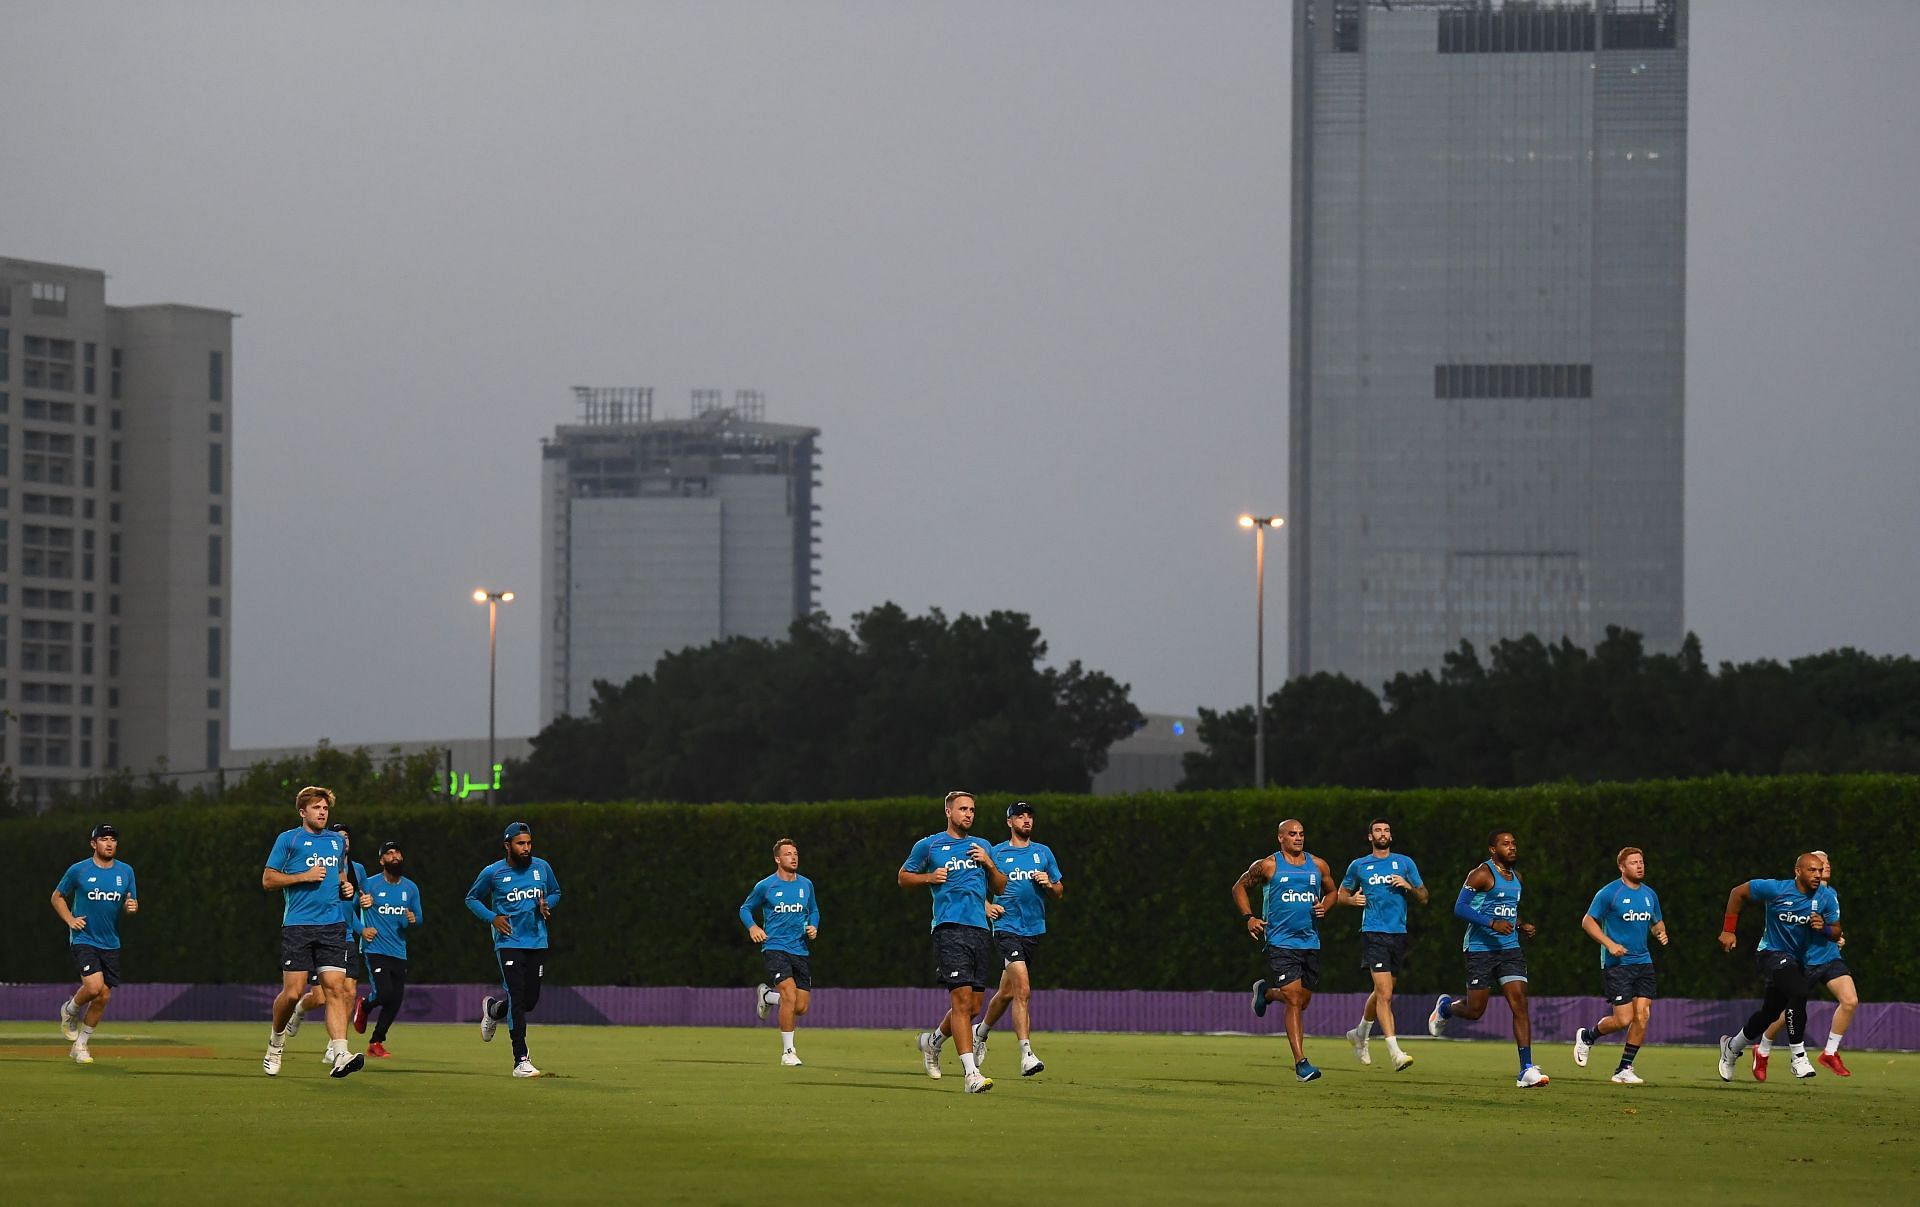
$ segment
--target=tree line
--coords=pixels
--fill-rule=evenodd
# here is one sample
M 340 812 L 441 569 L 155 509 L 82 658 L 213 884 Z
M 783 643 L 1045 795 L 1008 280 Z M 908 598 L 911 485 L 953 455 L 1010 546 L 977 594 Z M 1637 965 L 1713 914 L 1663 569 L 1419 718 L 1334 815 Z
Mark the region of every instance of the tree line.
M 1266 767 L 1271 785 L 1405 789 L 1423 787 L 1504 787 L 1568 780 L 1588 782 L 1736 775 L 1920 773 L 1920 662 L 1845 648 L 1784 662 L 1766 660 L 1708 667 L 1698 638 L 1690 633 L 1673 654 L 1648 653 L 1640 634 L 1611 625 L 1594 650 L 1530 636 L 1493 643 L 1485 660 L 1465 641 L 1434 671 L 1398 674 L 1377 694 L 1353 679 L 1323 672 L 1290 680 L 1266 700 Z M 1256 720 L 1250 705 L 1228 710 L 1199 709 L 1202 751 L 1185 756 L 1183 789 L 1223 788 L 1249 783 Z

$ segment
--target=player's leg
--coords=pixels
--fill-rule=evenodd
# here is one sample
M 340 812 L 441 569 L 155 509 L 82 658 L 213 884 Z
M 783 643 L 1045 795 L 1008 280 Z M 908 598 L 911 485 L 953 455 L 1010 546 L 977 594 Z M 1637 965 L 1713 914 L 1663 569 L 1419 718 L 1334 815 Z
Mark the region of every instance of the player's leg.
M 1444 1016 L 1449 1019 L 1477 1020 L 1483 1016 L 1490 998 L 1491 989 L 1483 985 L 1470 988 L 1465 998 L 1450 998 Z
M 514 1075 L 526 1077 L 539 1076 L 539 1071 L 532 1066 L 526 1037 L 528 1016 L 537 1007 L 543 982 L 545 949 L 502 949 L 500 953 L 508 987 L 509 1002 L 507 1019 L 515 1064 Z
M 107 982 L 103 967 L 82 978 L 79 990 L 71 1001 L 76 1008 L 75 1017 L 80 1024 L 90 1028 L 98 1025 L 112 991 Z
M 1285 1028 L 1292 1056 L 1296 1066 L 1305 1063 L 1304 1042 L 1304 1012 L 1311 998 L 1311 992 L 1302 981 L 1295 978 L 1282 988 L 1283 1014 Z
M 780 1003 L 777 1009 L 779 1027 L 784 1036 L 791 1036 L 795 1027 L 795 1021 L 798 1016 L 799 990 L 795 978 L 790 976 L 779 982 Z
M 1510 1009 L 1519 1064 L 1518 1084 L 1524 1087 L 1546 1084 L 1548 1079 L 1531 1058 L 1531 1026 L 1527 988 L 1529 984 L 1523 975 L 1510 973 L 1501 978 L 1501 992 Z
M 981 1031 L 990 1031 L 993 1026 L 998 1025 L 1012 1004 L 1012 990 L 1015 975 L 1010 963 L 1004 970 L 996 991 L 988 1002 Z
M 1838 1054 L 1844 1035 L 1859 1004 L 1857 988 L 1850 973 L 1839 972 L 1824 976 L 1826 987 L 1837 1003 L 1819 1062 L 1840 1077 L 1851 1075 Z
M 374 990 L 368 1001 L 378 1003 L 378 1011 L 371 1043 L 382 1049 L 375 1055 L 385 1055 L 384 1041 L 404 1002 L 407 982 L 407 961 L 387 956 L 379 956 L 377 965 L 372 968 Z

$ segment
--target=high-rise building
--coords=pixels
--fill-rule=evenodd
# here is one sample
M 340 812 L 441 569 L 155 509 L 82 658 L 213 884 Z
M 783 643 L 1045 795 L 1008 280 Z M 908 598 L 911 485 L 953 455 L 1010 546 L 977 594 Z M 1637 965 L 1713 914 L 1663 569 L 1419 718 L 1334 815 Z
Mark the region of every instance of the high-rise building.
M 619 683 L 652 670 L 662 654 L 734 636 L 774 639 L 815 607 L 817 429 L 764 422 L 764 400 L 757 391 L 740 391 L 731 406 L 722 404 L 720 391 L 695 390 L 691 418 L 654 420 L 651 388 L 576 387 L 581 422 L 560 428 L 542 447 L 542 726 L 561 715 L 585 715 L 596 679 Z
M 38 804 L 116 769 L 206 772 L 220 767 L 228 718 L 233 313 L 187 305 L 108 306 L 103 271 L 0 257 L 0 711 L 0 761 L 14 770 L 22 800 Z
M 1688 14 L 1686 0 L 1294 0 L 1289 673 L 1341 672 L 1376 688 L 1397 672 L 1435 667 L 1464 638 L 1483 651 L 1494 640 L 1528 634 L 1592 645 L 1610 624 L 1635 629 L 1657 650 L 1678 646 L 1682 628 L 1682 468 Z

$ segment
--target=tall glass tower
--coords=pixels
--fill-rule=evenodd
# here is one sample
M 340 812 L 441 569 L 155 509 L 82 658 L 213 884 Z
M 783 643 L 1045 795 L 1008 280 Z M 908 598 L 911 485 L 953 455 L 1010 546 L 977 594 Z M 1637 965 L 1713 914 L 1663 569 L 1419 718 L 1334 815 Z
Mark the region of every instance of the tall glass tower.
M 1396 673 L 1433 667 L 1464 638 L 1477 646 L 1528 633 L 1590 645 L 1614 623 L 1643 633 L 1651 649 L 1674 649 L 1682 637 L 1687 0 L 1294 0 L 1289 673 L 1342 672 L 1375 688 Z

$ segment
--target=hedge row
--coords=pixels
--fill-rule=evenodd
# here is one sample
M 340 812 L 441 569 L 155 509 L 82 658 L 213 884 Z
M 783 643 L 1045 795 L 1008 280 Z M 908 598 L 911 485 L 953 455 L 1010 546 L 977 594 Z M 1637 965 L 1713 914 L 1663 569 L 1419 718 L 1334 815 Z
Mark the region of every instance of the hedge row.
M 1728 888 L 1749 876 L 1788 876 L 1797 851 L 1820 846 L 1833 854 L 1849 937 L 1847 954 L 1868 999 L 1920 1001 L 1920 945 L 1905 924 L 1903 891 L 1890 871 L 1897 858 L 1920 847 L 1920 777 L 1853 776 L 1542 786 L 1520 790 L 1219 792 L 1108 797 L 1036 797 L 1037 836 L 1055 849 L 1069 884 L 1035 974 L 1043 988 L 1239 989 L 1261 973 L 1260 950 L 1241 933 L 1227 890 L 1250 861 L 1273 851 L 1276 822 L 1296 815 L 1336 875 L 1365 848 L 1366 823 L 1384 813 L 1434 892 L 1430 906 L 1414 908 L 1407 992 L 1457 987 L 1461 925 L 1449 916 L 1453 893 L 1496 825 L 1515 830 L 1526 889 L 1524 916 L 1541 928 L 1528 950 L 1536 994 L 1598 993 L 1598 947 L 1582 935 L 1578 921 L 1624 844 L 1644 847 L 1674 941 L 1657 956 L 1663 996 L 1744 997 L 1756 994 L 1751 958 L 1721 954 L 1715 942 Z M 928 891 L 902 892 L 893 875 L 913 842 L 943 824 L 938 800 L 891 800 L 795 805 L 554 804 L 516 808 L 564 886 L 550 973 L 558 984 L 751 985 L 760 966 L 735 917 L 751 884 L 770 870 L 773 839 L 791 835 L 820 894 L 823 918 L 814 975 L 826 987 L 929 983 Z M 292 808 L 227 806 L 153 812 L 123 819 L 122 856 L 139 871 L 142 913 L 122 923 L 129 980 L 255 983 L 273 978 L 281 903 L 259 888 L 259 871 L 275 834 L 295 822 Z M 351 808 L 338 814 L 353 824 L 364 863 L 381 839 L 401 840 L 429 913 L 413 942 L 413 980 L 486 981 L 496 974 L 485 928 L 460 901 L 477 870 L 499 855 L 505 813 L 474 805 Z M 86 854 L 85 824 L 48 816 L 0 824 L 15 872 L 0 893 L 12 940 L 0 952 L 0 981 L 66 980 L 72 973 L 48 896 L 65 866 Z M 1323 926 L 1324 991 L 1360 990 L 1356 910 L 1337 910 Z M 981 836 L 1003 838 L 1002 799 L 983 800 Z M 1756 913 L 1742 923 L 1744 950 L 1759 936 Z

